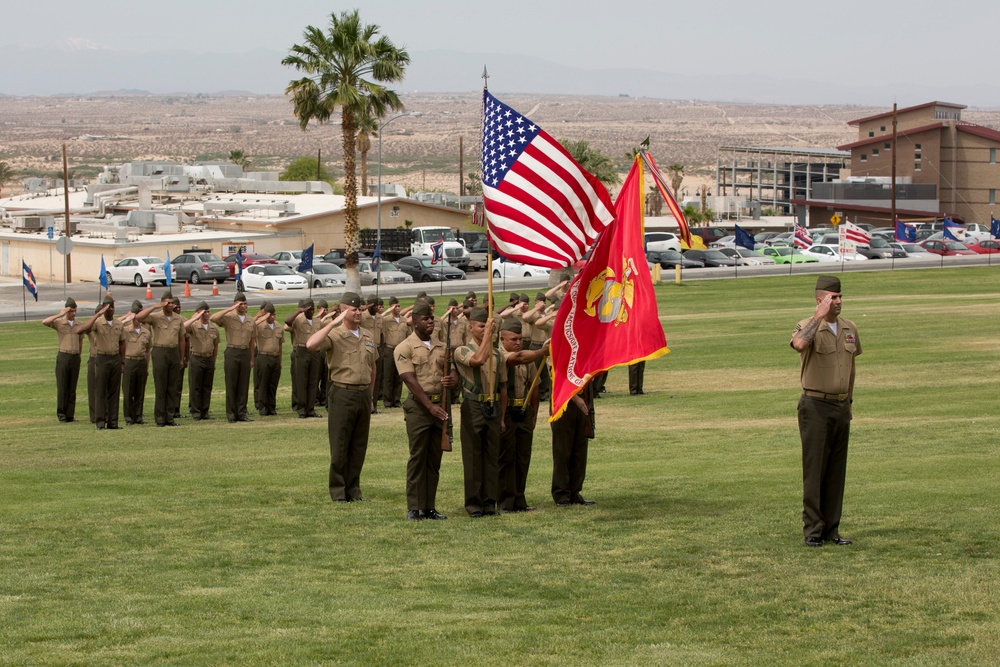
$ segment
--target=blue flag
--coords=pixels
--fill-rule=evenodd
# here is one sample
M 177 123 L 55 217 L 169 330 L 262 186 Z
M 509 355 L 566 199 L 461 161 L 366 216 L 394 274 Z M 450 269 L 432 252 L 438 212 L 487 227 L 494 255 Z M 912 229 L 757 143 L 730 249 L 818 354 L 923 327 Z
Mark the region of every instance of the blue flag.
M 374 251 L 371 263 L 371 271 L 377 272 L 381 262 L 380 246 L 380 242 L 378 242 Z
M 22 260 L 22 265 L 23 285 L 33 296 L 36 302 L 38 301 L 38 294 L 35 279 L 30 267 Z
M 236 268 L 237 269 L 236 274 L 237 278 L 241 278 L 243 266 L 244 257 L 242 253 L 242 248 L 240 248 L 236 254 L 235 258 Z
M 991 235 L 995 238 L 1000 238 L 1000 220 L 996 220 L 991 214 Z
M 945 217 L 943 229 L 944 238 L 955 241 L 962 241 L 956 234 L 960 230 L 964 232 L 965 227 Z
M 101 263 L 99 279 L 100 284 L 105 290 L 109 290 L 109 283 L 107 277 L 106 264 L 102 253 L 101 259 Z
M 754 250 L 755 245 L 755 241 L 752 235 L 736 224 L 735 229 L 735 245 L 750 250 Z
M 895 238 L 899 241 L 903 242 L 916 243 L 916 228 L 897 219 L 895 223 Z
M 297 271 L 302 272 L 310 271 L 313 267 L 314 257 L 314 243 L 306 249 L 302 251 L 300 258 L 300 263 L 298 264 Z
M 163 266 L 165 277 L 165 282 L 168 287 L 172 284 L 172 268 L 170 258 L 170 254 L 167 250 L 167 257 L 166 261 Z
M 431 264 L 433 265 L 442 261 L 444 254 L 444 245 L 445 241 L 443 235 L 439 241 L 430 245 L 431 253 Z

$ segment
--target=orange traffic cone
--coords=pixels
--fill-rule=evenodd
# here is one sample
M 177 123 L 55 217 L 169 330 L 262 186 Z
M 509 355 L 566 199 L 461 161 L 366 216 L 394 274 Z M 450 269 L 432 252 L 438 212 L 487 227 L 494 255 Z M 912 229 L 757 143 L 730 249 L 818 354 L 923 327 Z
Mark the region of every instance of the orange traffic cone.
M 147 282 L 147 288 L 146 292 L 145 299 L 150 300 L 152 300 L 153 297 L 151 288 L 151 284 Z
M 218 296 L 219 292 L 217 280 L 213 279 L 213 284 L 212 295 L 214 296 Z
M 184 295 L 187 299 L 191 297 L 191 293 L 188 281 L 185 281 L 185 288 Z

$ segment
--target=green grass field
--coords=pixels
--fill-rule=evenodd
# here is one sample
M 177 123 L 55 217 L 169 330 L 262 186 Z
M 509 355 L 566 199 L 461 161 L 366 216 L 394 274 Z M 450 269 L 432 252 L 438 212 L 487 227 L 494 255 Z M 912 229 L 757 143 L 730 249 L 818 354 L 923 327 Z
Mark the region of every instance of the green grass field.
M 231 426 L 223 420 L 163 430 L 148 426 L 98 434 L 87 421 L 84 379 L 77 408 L 85 422 L 60 426 L 54 415 L 55 334 L 37 323 L 0 325 L 3 372 L 0 376 L 0 665 L 184 664 L 545 665 L 996 665 L 1000 654 L 998 414 L 1000 271 L 980 268 L 846 274 L 844 315 L 858 323 L 862 337 L 842 533 L 856 544 L 812 550 L 802 545 L 800 455 L 795 417 L 799 358 L 787 345 L 795 322 L 811 313 L 813 276 L 791 276 L 660 285 L 659 308 L 672 353 L 646 367 L 646 397 L 629 397 L 625 369 L 611 371 L 608 397 L 597 402 L 598 438 L 592 443 L 585 495 L 599 501 L 595 507 L 555 508 L 548 493 L 551 470 L 550 431 L 540 423 L 527 493 L 535 512 L 472 520 L 463 515 L 460 450 L 445 455 L 438 505 L 448 522 L 404 522 L 405 433 L 400 410 L 376 416 L 362 486 L 373 502 L 334 506 L 326 493 L 328 450 L 325 421 L 282 417 Z M 287 374 L 279 396 L 279 411 L 290 416 Z M 214 413 L 224 415 L 222 392 L 215 391 Z

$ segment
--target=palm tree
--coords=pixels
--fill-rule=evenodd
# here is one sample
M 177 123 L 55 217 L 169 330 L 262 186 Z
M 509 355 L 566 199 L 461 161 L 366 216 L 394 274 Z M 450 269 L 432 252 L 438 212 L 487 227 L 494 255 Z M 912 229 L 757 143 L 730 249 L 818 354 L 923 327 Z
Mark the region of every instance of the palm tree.
M 365 197 L 369 195 L 368 168 L 368 163 L 367 156 L 372 146 L 372 136 L 377 135 L 379 127 L 379 118 L 368 113 L 358 115 L 357 120 L 358 133 L 357 142 L 357 149 L 360 156 L 361 166 L 360 174 L 361 174 L 362 193 Z
M 16 180 L 18 174 L 8 162 L 0 162 L 0 192 L 2 192 L 2 188 L 8 183 Z
M 358 251 L 360 247 L 358 224 L 356 162 L 355 156 L 359 117 L 369 114 L 376 118 L 384 116 L 388 111 L 402 109 L 403 105 L 396 93 L 381 83 L 401 81 L 410 59 L 406 51 L 396 47 L 388 37 L 379 35 L 380 27 L 373 24 L 362 24 L 357 10 L 331 14 L 327 31 L 309 25 L 304 32 L 304 43 L 294 45 L 281 63 L 303 73 L 305 77 L 290 81 L 285 91 L 290 97 L 301 128 L 305 130 L 311 120 L 325 124 L 340 107 L 345 181 L 345 236 L 347 287 L 349 291 L 360 292 L 360 276 L 357 269 Z
M 675 163 L 668 166 L 668 168 L 670 181 L 673 192 L 674 199 L 679 201 L 679 190 L 684 178 L 684 166 L 679 163 Z
M 611 158 L 597 149 L 590 146 L 589 142 L 584 140 L 576 141 L 561 139 L 560 143 L 580 165 L 607 186 L 614 185 L 620 182 L 620 177 Z
M 248 170 L 251 164 L 250 160 L 246 155 L 244 151 L 240 149 L 234 149 L 230 151 L 228 159 L 229 161 L 242 167 L 244 172 Z

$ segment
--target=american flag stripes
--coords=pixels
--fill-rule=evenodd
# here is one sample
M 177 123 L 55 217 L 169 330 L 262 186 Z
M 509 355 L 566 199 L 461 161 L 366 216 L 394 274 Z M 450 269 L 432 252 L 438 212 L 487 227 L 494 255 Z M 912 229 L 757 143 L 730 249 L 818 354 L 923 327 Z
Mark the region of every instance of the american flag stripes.
M 570 265 L 582 258 L 601 232 L 613 219 L 613 206 L 606 188 L 594 176 L 583 169 L 558 142 L 525 117 L 484 91 L 482 154 L 483 199 L 492 242 L 500 254 L 508 259 L 538 266 L 558 268 Z
M 870 245 L 871 237 L 865 230 L 852 223 L 844 221 L 839 228 L 839 237 L 841 253 L 848 252 L 855 252 L 857 244 Z

